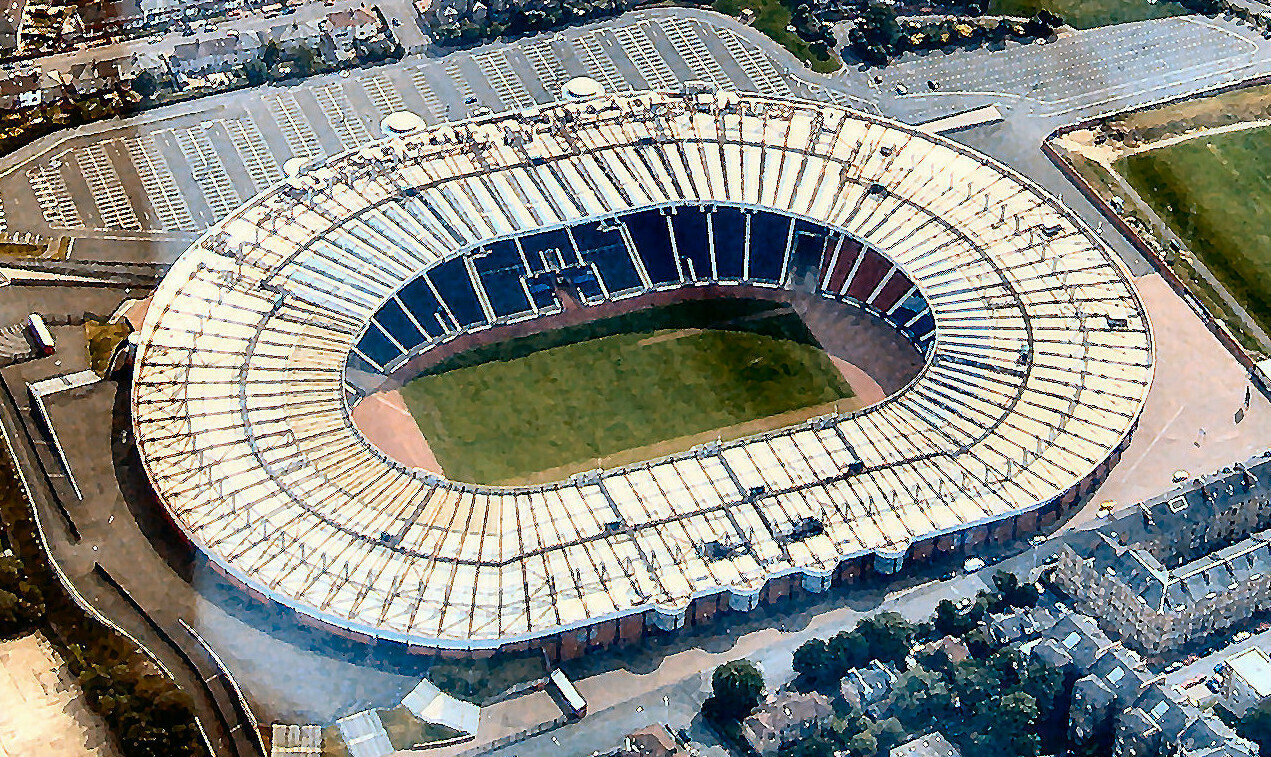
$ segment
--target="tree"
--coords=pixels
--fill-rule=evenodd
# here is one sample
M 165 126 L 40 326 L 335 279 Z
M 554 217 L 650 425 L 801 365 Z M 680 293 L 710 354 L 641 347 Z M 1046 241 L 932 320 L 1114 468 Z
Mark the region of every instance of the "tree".
M 856 630 L 868 642 L 870 656 L 881 661 L 903 664 L 910 650 L 915 627 L 896 612 L 884 612 L 864 619 L 858 623 Z
M 960 637 L 975 628 L 978 622 L 978 618 L 973 618 L 971 613 L 964 614 L 959 612 L 955 604 L 947 599 L 943 599 L 936 606 L 933 622 L 935 630 L 939 636 L 949 636 Z
M 258 86 L 267 82 L 269 78 L 269 74 L 268 69 L 262 60 L 258 59 L 253 59 L 246 62 L 243 67 L 244 75 L 249 85 L 254 86 Z
M 868 640 L 860 633 L 856 631 L 840 631 L 828 641 L 828 648 L 832 662 L 840 680 L 847 670 L 865 665 L 870 660 L 870 646 Z
M 1039 592 L 1032 583 L 1021 584 L 1018 577 L 1013 573 L 998 569 L 993 576 L 993 583 L 1003 602 L 1011 607 L 1021 608 L 1032 607 L 1036 605 L 1039 598 Z
M 1266 755 L 1271 754 L 1271 700 L 1268 700 L 1249 710 L 1238 722 L 1236 730 L 1240 736 L 1256 743 L 1259 747 L 1260 754 Z
M 271 69 L 279 63 L 282 56 L 282 52 L 281 48 L 276 41 L 271 40 L 265 47 L 262 56 L 262 60 L 267 69 Z
M 844 744 L 845 750 L 854 757 L 875 757 L 879 750 L 879 745 L 877 739 L 870 731 L 866 730 L 855 734 L 846 740 Z
M 725 663 L 716 668 L 712 676 L 712 695 L 703 706 L 708 713 L 719 719 L 740 720 L 750 713 L 758 704 L 764 689 L 763 675 L 757 666 L 749 660 L 743 658 Z
M 778 757 L 834 757 L 835 753 L 834 745 L 827 739 L 818 734 L 796 741 L 781 749 Z
M 892 7 L 879 4 L 871 4 L 860 16 L 849 34 L 849 41 L 858 55 L 869 62 L 885 63 L 890 55 L 894 52 L 901 37 L 901 31 L 896 19 L 896 12 Z
M 814 687 L 829 682 L 833 675 L 832 668 L 837 668 L 831 656 L 828 645 L 821 639 L 813 638 L 798 647 L 793 654 L 792 666 L 794 671 Z
M 886 754 L 895 746 L 902 742 L 906 735 L 905 729 L 898 719 L 894 717 L 889 717 L 874 724 L 870 729 L 876 740 L 879 754 Z
M 1039 741 L 1036 731 L 1038 712 L 1036 701 L 1027 693 L 1016 691 L 992 701 L 991 706 L 984 709 L 980 714 L 980 726 L 973 740 L 978 746 L 977 753 L 990 754 L 994 753 L 1016 755 L 1020 757 L 1031 757 L 1038 752 Z
M 144 70 L 137 75 L 133 80 L 131 86 L 133 90 L 144 98 L 149 98 L 153 96 L 159 88 L 159 81 L 155 74 L 148 70 Z

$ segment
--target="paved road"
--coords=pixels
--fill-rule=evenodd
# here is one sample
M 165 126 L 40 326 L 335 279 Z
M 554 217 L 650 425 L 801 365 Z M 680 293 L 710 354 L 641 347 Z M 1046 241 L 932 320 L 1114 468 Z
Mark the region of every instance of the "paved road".
M 884 592 L 876 589 L 854 589 L 802 613 L 764 617 L 741 616 L 725 623 L 714 636 L 680 642 L 686 648 L 672 652 L 649 670 L 646 659 L 631 659 L 626 668 L 598 673 L 579 663 L 564 666 L 574 677 L 585 676 L 576 685 L 589 702 L 589 714 L 584 720 L 491 753 L 500 757 L 572 757 L 604 751 L 621 742 L 624 734 L 654 722 L 668 722 L 673 729 L 686 728 L 698 748 L 708 755 L 722 755 L 726 752 L 698 715 L 702 701 L 709 695 L 711 670 L 724 661 L 744 656 L 761 665 L 769 691 L 787 684 L 793 679 L 792 652 L 809 638 L 824 638 L 853 627 L 863 617 L 883 611 L 896 611 L 914 621 L 928 619 L 939 600 L 973 596 L 988 585 L 995 570 L 1006 569 L 1026 576 L 1034 573 L 1059 544 L 1052 540 L 972 575 L 960 575 L 951 580 L 910 579 L 910 585 L 892 586 Z M 497 737 L 516 723 L 517 699 L 483 709 L 482 731 L 477 743 Z
M 59 331 L 59 356 L 5 368 L 0 396 L 0 427 L 33 498 L 35 515 L 47 540 L 50 559 L 94 609 L 112 620 L 152 653 L 192 698 L 194 709 L 218 756 L 241 757 L 265 757 L 246 713 L 236 707 L 232 690 L 213 661 L 188 635 L 183 635 L 157 611 L 162 605 L 148 603 L 146 616 L 102 572 L 106 562 L 115 564 L 111 576 L 133 576 L 151 571 L 154 561 L 163 562 L 151 549 L 142 554 L 92 539 L 84 539 L 71 513 L 85 505 L 74 495 L 63 470 L 59 468 L 38 425 L 33 422 L 24 389 L 24 382 L 86 367 L 86 345 L 64 329 Z M 105 435 L 91 435 L 87 438 L 110 450 L 110 414 L 84 412 L 88 426 Z M 48 287 L 44 297 L 84 302 L 84 298 Z M 97 400 L 110 406 L 114 399 L 95 389 Z M 88 524 L 90 515 L 80 510 L 81 523 Z M 70 411 L 77 415 L 85 410 L 82 403 Z

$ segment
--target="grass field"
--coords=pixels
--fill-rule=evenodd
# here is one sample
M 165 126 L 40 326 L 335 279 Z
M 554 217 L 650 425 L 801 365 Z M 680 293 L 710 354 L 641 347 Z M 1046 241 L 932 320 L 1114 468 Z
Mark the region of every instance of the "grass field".
M 1134 154 L 1117 162 L 1117 169 L 1236 297 L 1264 329 L 1271 328 L 1271 130 L 1260 128 L 1199 138 L 1155 150 Z
M 648 332 L 619 334 L 563 345 L 504 361 L 489 362 L 416 379 L 402 388 L 403 397 L 448 478 L 474 483 L 503 483 L 525 479 L 528 474 L 588 462 L 627 450 L 852 397 L 853 392 L 827 355 L 815 346 L 763 334 L 720 330 L 665 329 Z
M 714 10 L 734 18 L 738 17 L 743 9 L 748 8 L 756 13 L 752 26 L 784 47 L 801 60 L 807 62 L 811 69 L 820 73 L 831 73 L 838 70 L 842 65 L 839 59 L 832 54 L 827 52 L 819 55 L 813 51 L 809 44 L 796 34 L 786 29 L 791 23 L 791 13 L 789 7 L 781 0 L 714 0 L 712 6 Z
M 991 0 L 988 14 L 1031 17 L 1041 10 L 1046 9 L 1062 17 L 1067 24 L 1077 29 L 1086 29 L 1115 24 L 1180 15 L 1187 13 L 1179 3 L 1162 1 L 1153 4 L 1143 0 Z

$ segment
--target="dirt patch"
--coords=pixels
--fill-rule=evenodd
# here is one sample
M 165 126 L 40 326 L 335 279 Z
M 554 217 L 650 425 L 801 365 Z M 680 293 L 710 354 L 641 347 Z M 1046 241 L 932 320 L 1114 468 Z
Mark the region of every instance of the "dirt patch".
M 444 472 L 415 421 L 409 412 L 399 391 L 391 390 L 376 393 L 365 398 L 354 407 L 352 413 L 353 423 L 369 442 L 385 454 L 400 463 L 442 475 Z
M 855 394 L 854 400 L 862 407 L 874 404 L 885 399 L 886 394 L 876 380 L 859 367 L 839 357 L 830 356 L 832 361 L 849 384 Z
M 0 643 L 0 757 L 76 757 L 82 755 L 98 757 L 117 757 L 118 753 L 110 739 L 105 724 L 89 709 L 75 678 L 41 633 Z

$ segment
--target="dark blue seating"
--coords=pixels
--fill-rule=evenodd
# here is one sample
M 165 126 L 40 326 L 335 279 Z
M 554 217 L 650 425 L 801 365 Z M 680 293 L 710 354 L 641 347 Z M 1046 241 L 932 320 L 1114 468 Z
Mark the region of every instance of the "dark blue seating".
M 439 336 L 450 330 L 448 323 L 444 328 L 442 324 L 438 322 L 437 314 L 440 308 L 439 304 L 428 282 L 424 277 L 420 276 L 409 283 L 400 292 L 398 298 L 406 307 L 414 318 L 427 333 L 433 336 Z
M 679 273 L 673 257 L 669 231 L 664 214 L 658 210 L 647 210 L 628 215 L 623 219 L 628 228 L 637 252 L 641 259 L 654 285 L 676 282 L 680 281 Z
M 518 240 L 520 244 L 531 273 L 537 273 L 549 270 L 558 270 L 577 262 L 573 247 L 567 234 L 562 228 L 550 231 L 542 232 L 522 237 Z
M 750 280 L 774 283 L 781 283 L 782 271 L 789 237 L 791 218 L 764 212 L 756 212 L 751 215 L 749 255 L 749 276 Z
M 594 271 L 589 267 L 576 267 L 568 270 L 565 274 L 567 281 L 576 288 L 584 301 L 590 303 L 596 303 L 604 300 L 604 294 L 598 282 Z
M 821 270 L 829 232 L 823 226 L 803 220 L 797 220 L 792 251 L 790 257 L 789 269 L 790 275 L 801 281 L 810 276 L 816 277 Z
M 732 206 L 718 206 L 713 214 L 712 221 L 719 280 L 739 280 L 743 277 L 744 269 L 743 257 L 745 248 L 746 217 L 740 209 Z
M 373 320 L 358 343 L 358 350 L 369 359 L 382 368 L 402 353 L 379 329 Z
M 401 307 L 392 298 L 384 303 L 374 319 L 392 338 L 409 350 L 426 341 L 427 337 L 419 331 L 407 316 Z
M 581 257 L 594 265 L 608 290 L 612 295 L 641 287 L 642 283 L 615 221 L 608 221 L 606 230 L 602 231 L 600 223 L 588 223 L 575 227 L 572 232 Z
M 677 249 L 681 259 L 685 280 L 707 281 L 713 278 L 705 215 L 699 206 L 683 206 L 671 217 Z
M 485 317 L 463 258 L 455 258 L 431 269 L 428 274 L 438 293 L 460 326 L 467 327 L 484 321 Z
M 916 322 L 910 328 L 903 330 L 911 339 L 918 340 L 922 339 L 931 333 L 934 328 L 934 320 L 932 314 L 928 311 Z
M 473 263 L 496 317 L 505 317 L 526 313 L 532 309 L 522 284 L 522 280 L 526 272 L 514 243 L 508 239 L 491 245 L 484 250 L 484 254 L 478 253 L 473 255 Z

